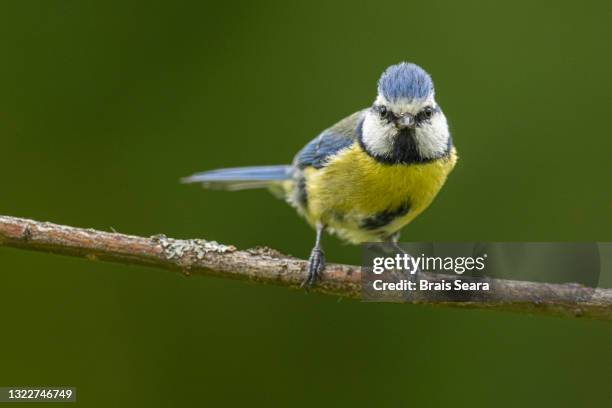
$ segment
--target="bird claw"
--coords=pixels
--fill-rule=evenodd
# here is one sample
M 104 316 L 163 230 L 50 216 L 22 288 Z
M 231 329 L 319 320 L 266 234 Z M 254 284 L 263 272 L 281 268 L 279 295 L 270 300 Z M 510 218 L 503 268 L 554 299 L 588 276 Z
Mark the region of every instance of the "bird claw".
M 312 251 L 308 261 L 308 274 L 306 278 L 299 287 L 305 287 L 307 290 L 312 287 L 318 278 L 325 268 L 325 258 L 324 253 L 320 248 L 316 248 L 312 250 Z

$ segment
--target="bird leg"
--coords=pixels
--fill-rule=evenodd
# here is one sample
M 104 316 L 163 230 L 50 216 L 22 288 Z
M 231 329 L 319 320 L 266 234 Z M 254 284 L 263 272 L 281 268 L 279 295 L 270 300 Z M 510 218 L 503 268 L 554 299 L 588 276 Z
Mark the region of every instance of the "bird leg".
M 413 256 L 402 248 L 398 243 L 400 237 L 400 233 L 399 231 L 385 238 L 384 242 L 390 245 L 393 249 L 399 253 L 406 255 L 411 258 L 412 258 L 414 271 L 410 271 L 408 278 L 409 282 L 414 282 L 416 287 L 421 270 L 415 265 Z M 404 300 L 408 302 L 415 300 L 416 292 L 412 291 L 406 291 Z M 405 274 L 402 274 L 401 279 L 405 278 Z
M 321 242 L 322 234 L 325 228 L 322 224 L 318 223 L 316 226 L 316 240 L 315 245 L 312 250 L 308 262 L 308 274 L 305 280 L 302 282 L 301 287 L 310 288 L 316 281 L 325 268 L 325 258 L 324 253 L 321 247 Z
M 398 243 L 400 236 L 400 232 L 398 231 L 387 237 L 384 241 L 392 247 L 396 251 L 402 254 L 406 255 L 414 260 L 415 258 L 409 253 L 404 250 Z M 421 270 L 415 267 L 414 273 L 411 273 L 411 280 L 416 280 L 417 276 Z

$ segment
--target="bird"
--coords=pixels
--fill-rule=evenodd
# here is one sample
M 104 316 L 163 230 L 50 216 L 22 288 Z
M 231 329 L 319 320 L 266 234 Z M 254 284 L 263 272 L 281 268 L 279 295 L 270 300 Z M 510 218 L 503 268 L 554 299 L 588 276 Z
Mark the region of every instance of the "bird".
M 373 104 L 348 116 L 323 131 L 300 150 L 289 165 L 279 165 L 226 168 L 199 172 L 181 180 L 185 183 L 198 183 L 206 188 L 232 191 L 257 188 L 267 188 L 275 195 L 286 200 L 316 231 L 315 243 L 308 260 L 307 275 L 302 284 L 308 288 L 319 280 L 325 268 L 325 254 L 322 248 L 322 234 L 327 232 L 353 244 L 385 242 L 399 248 L 400 231 L 428 207 L 444 185 L 458 158 L 446 117 L 435 99 L 434 85 L 430 75 L 415 63 L 401 62 L 385 69 L 377 83 L 377 94 Z

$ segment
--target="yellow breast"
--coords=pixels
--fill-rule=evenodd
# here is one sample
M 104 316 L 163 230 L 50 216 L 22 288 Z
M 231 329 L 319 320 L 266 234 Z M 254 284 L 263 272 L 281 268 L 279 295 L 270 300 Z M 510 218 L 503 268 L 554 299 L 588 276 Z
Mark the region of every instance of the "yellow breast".
M 335 157 L 322 169 L 307 168 L 305 172 L 308 200 L 308 205 L 305 211 L 306 218 L 313 224 L 319 221 L 327 225 L 340 236 L 352 242 L 361 242 L 371 240 L 376 234 L 396 232 L 408 223 L 430 204 L 442 186 L 457 160 L 454 147 L 449 156 L 429 163 L 408 165 L 400 164 L 395 165 L 381 164 L 364 152 L 356 143 Z M 364 231 L 362 223 L 365 218 L 387 211 L 392 211 L 405 205 L 409 205 L 409 211 L 391 222 L 380 231 Z

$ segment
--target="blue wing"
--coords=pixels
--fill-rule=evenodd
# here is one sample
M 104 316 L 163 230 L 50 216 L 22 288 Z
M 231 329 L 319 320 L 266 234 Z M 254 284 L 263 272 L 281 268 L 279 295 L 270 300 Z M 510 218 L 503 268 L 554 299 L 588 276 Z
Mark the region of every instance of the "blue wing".
M 332 157 L 342 150 L 351 146 L 356 140 L 356 128 L 360 125 L 367 108 L 353 114 L 342 120 L 335 125 L 325 130 L 318 136 L 306 145 L 296 156 L 293 163 L 294 167 L 301 169 L 308 167 L 313 167 L 317 169 L 324 167 L 328 159 Z

